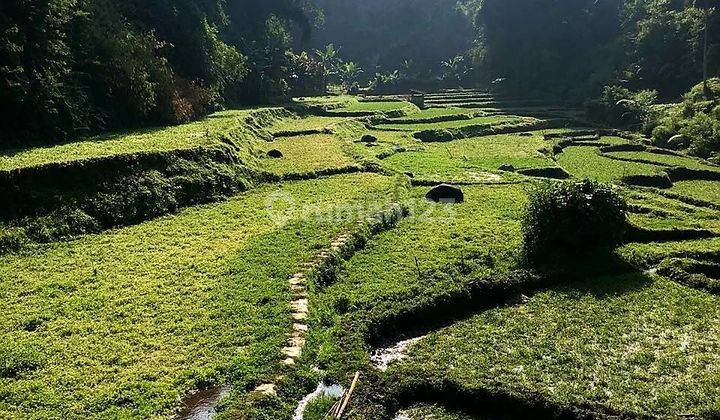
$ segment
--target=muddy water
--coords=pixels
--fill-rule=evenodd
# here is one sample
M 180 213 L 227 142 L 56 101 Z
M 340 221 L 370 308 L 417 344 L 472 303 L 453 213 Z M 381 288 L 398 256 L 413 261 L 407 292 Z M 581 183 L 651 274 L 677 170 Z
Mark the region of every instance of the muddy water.
M 406 358 L 409 347 L 413 344 L 425 338 L 427 336 L 426 335 L 404 340 L 387 347 L 376 349 L 370 357 L 371 363 L 378 369 L 382 371 L 386 371 L 390 364 L 396 361 Z
M 177 419 L 182 420 L 209 420 L 213 418 L 216 413 L 216 408 L 219 401 L 229 393 L 230 388 L 227 384 L 226 386 L 218 387 L 207 390 L 201 391 L 186 398 L 183 402 L 183 406 L 177 415 Z

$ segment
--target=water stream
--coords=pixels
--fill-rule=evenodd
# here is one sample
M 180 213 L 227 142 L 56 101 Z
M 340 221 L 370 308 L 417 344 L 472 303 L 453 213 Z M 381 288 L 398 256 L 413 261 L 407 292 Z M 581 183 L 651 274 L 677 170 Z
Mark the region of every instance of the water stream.
M 224 386 L 213 388 L 196 393 L 190 396 L 183 401 L 183 407 L 179 412 L 177 418 L 181 420 L 209 420 L 213 418 L 216 413 L 216 408 L 219 401 L 229 393 L 230 388 L 229 384 Z
M 322 382 L 320 382 L 315 390 L 311 393 L 305 396 L 299 403 L 295 411 L 292 420 L 303 420 L 304 413 L 309 403 L 314 400 L 323 396 L 329 396 L 335 398 L 340 398 L 345 391 L 343 387 L 336 385 L 327 386 Z
M 386 371 L 390 364 L 396 361 L 406 358 L 409 347 L 413 344 L 425 338 L 427 336 L 425 335 L 420 336 L 400 341 L 390 346 L 382 348 L 376 349 L 370 357 L 371 362 L 375 367 L 381 371 Z

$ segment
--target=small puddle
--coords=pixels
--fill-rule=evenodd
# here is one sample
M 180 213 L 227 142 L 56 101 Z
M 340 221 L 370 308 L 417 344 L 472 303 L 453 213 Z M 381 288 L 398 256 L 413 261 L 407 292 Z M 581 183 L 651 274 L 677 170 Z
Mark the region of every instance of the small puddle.
M 411 345 L 425 338 L 426 335 L 421 336 L 401 341 L 391 346 L 383 348 L 377 349 L 374 351 L 370 358 L 372 364 L 381 371 L 386 371 L 390 364 L 396 361 L 406 358 L 408 349 Z
M 182 408 L 177 415 L 177 419 L 182 420 L 211 420 L 215 415 L 218 402 L 224 397 L 229 394 L 230 388 L 229 384 L 224 386 L 213 388 L 195 393 L 184 400 Z
M 292 420 L 303 420 L 305 410 L 310 402 L 323 396 L 329 396 L 335 398 L 340 398 L 343 394 L 345 390 L 339 385 L 326 386 L 323 382 L 320 382 L 315 390 L 311 393 L 305 396 L 299 403 L 295 411 Z

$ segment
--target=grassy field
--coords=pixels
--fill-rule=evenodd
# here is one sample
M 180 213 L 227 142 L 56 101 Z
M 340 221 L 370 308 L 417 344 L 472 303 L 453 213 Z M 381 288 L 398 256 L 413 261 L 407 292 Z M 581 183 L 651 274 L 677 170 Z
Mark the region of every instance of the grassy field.
M 407 121 L 424 120 L 422 119 L 430 120 L 434 118 L 438 118 L 452 116 L 469 116 L 480 111 L 479 109 L 457 108 L 449 107 L 447 108 L 428 108 L 408 115 L 408 116 L 392 119 L 392 121 L 399 121 L 397 122 Z
M 317 116 L 306 116 L 298 118 L 285 118 L 278 121 L 267 129 L 273 134 L 289 132 L 290 133 L 314 130 L 321 131 L 326 129 L 334 124 L 344 121 L 345 118 Z
M 369 113 L 382 113 L 394 111 L 404 111 L 407 113 L 411 113 L 419 111 L 417 107 L 407 102 L 397 101 L 389 101 L 385 102 L 381 101 L 374 101 L 366 102 L 354 100 L 344 106 L 336 109 L 331 110 L 331 114 L 336 112 L 353 114 L 354 113 L 360 114 Z
M 646 152 L 612 152 L 607 155 L 628 159 L 640 160 L 673 166 L 679 166 L 691 169 L 711 170 L 720 171 L 720 167 L 711 166 L 705 163 L 700 160 L 689 157 L 665 155 L 661 154 Z
M 87 139 L 53 146 L 16 150 L 4 150 L 0 152 L 0 170 L 9 170 L 52 163 L 76 161 L 87 159 L 110 157 L 116 155 L 143 152 L 143 153 L 184 149 L 215 144 L 224 136 L 235 137 L 231 134 L 242 125 L 241 120 L 249 115 L 250 111 L 227 111 L 212 115 L 204 120 L 174 127 L 146 129 L 137 131 L 92 137 Z
M 513 121 L 518 119 L 518 117 L 510 116 L 490 116 L 486 117 L 477 117 L 467 120 L 449 121 L 433 123 L 403 124 L 381 124 L 376 127 L 380 129 L 384 129 L 410 131 L 417 131 L 443 129 L 447 129 L 458 128 L 472 125 L 495 124 L 505 122 Z
M 719 363 L 720 341 L 718 298 L 682 287 L 663 279 L 632 275 L 588 279 L 578 278 L 577 284 L 540 293 L 523 304 L 490 310 L 432 334 L 411 349 L 411 358 L 392 368 L 391 374 L 431 383 L 440 378 L 455 384 L 463 394 L 472 395 L 482 390 L 498 390 L 523 399 L 539 398 L 561 406 L 585 407 L 640 416 L 676 417 L 683 415 L 705 416 L 716 412 L 720 406 L 720 372 L 717 368 Z
M 554 162 L 537 150 L 548 146 L 541 136 L 525 137 L 513 134 L 509 134 L 459 140 L 447 143 L 428 143 L 423 145 L 424 150 L 398 154 L 386 159 L 385 164 L 389 167 L 402 172 L 407 171 L 412 172 L 417 178 L 424 179 L 462 181 L 482 180 L 486 178 L 482 173 L 487 171 L 496 172 L 501 165 L 508 164 L 512 165 L 517 169 L 556 166 Z
M 674 183 L 672 190 L 671 191 L 684 195 L 703 200 L 715 203 L 720 203 L 720 182 L 714 181 L 681 181 Z
M 347 262 L 345 275 L 325 292 L 330 296 L 341 296 L 349 301 L 349 307 L 367 309 L 379 305 L 404 301 L 420 294 L 438 293 L 453 285 L 453 279 L 447 278 L 431 285 L 426 283 L 427 277 L 418 275 L 418 267 L 422 273 L 432 273 L 444 266 L 474 255 L 492 255 L 500 265 L 508 266 L 514 264 L 513 253 L 520 243 L 519 226 L 519 215 L 525 199 L 525 191 L 521 185 L 504 186 L 481 186 L 465 188 L 466 202 L 456 206 L 434 205 L 421 199 L 427 188 L 414 188 L 411 195 L 413 215 L 405 219 L 394 230 L 378 235 L 366 247 Z
M 341 168 L 353 165 L 354 161 L 343 152 L 343 142 L 332 135 L 319 134 L 284 138 L 262 145 L 266 152 L 272 149 L 279 150 L 283 155 L 281 159 L 266 158 L 261 160 L 261 168 L 282 175 L 290 173 L 306 173 L 326 169 Z
M 619 161 L 600 156 L 596 148 L 588 146 L 566 148 L 563 153 L 557 156 L 557 163 L 574 176 L 578 178 L 587 178 L 602 182 L 610 182 L 618 180 L 625 176 L 634 175 L 654 174 L 662 171 L 662 167 L 654 165 L 639 163 Z
M 223 203 L 188 209 L 177 215 L 83 239 L 41 247 L 22 255 L 10 255 L 0 259 L 0 333 L 4 344 L 0 350 L 0 418 L 148 417 L 172 412 L 180 396 L 196 386 L 219 381 L 220 377 L 234 374 L 239 383 L 254 380 L 259 371 L 271 366 L 284 342 L 284 333 L 290 329 L 286 277 L 317 248 L 325 245 L 351 220 L 322 223 L 313 218 L 306 220 L 300 206 L 313 206 L 321 211 L 331 211 L 335 205 L 364 204 L 385 200 L 393 184 L 391 179 L 375 175 L 354 175 L 261 188 Z M 266 209 L 268 196 L 274 192 L 295 201 L 296 211 L 288 214 L 287 224 L 279 228 Z
M 630 205 L 629 220 L 635 227 L 662 232 L 693 229 L 720 233 L 720 181 L 680 181 L 665 190 L 620 185 L 617 181 L 628 175 L 660 173 L 670 165 L 698 169 L 718 169 L 693 158 L 645 152 L 613 152 L 604 157 L 598 146 L 584 145 L 552 150 L 559 140 L 545 140 L 544 134 L 570 132 L 573 127 L 422 143 L 411 135 L 417 130 L 439 130 L 508 121 L 514 116 L 492 116 L 434 123 L 430 120 L 479 112 L 469 108 L 432 108 L 421 111 L 404 101 L 363 102 L 350 95 L 295 99 L 324 115 L 334 110 L 344 116 L 295 117 L 288 111 L 269 111 L 248 121 L 251 110 L 228 111 L 182 126 L 93 138 L 52 147 L 2 152 L 0 170 L 134 153 L 164 151 L 225 143 L 260 172 L 250 190 L 216 203 L 182 209 L 178 213 L 68 241 L 31 246 L 0 256 L 0 403 L 0 418 L 168 418 L 177 409 L 181 398 L 196 389 L 231 382 L 233 389 L 221 418 L 288 418 L 299 400 L 321 380 L 345 385 L 356 369 L 363 375 L 350 408 L 350 418 L 390 420 L 402 409 L 398 418 L 460 420 L 482 416 L 482 407 L 462 404 L 486 393 L 519 402 L 604 413 L 662 417 L 714 417 L 720 413 L 720 297 L 668 274 L 672 279 L 655 274 L 671 258 L 694 259 L 712 270 L 720 252 L 720 238 L 629 242 L 616 250 L 624 271 L 619 274 L 591 275 L 592 266 L 569 264 L 574 275 L 534 292 L 535 271 L 523 264 L 521 220 L 529 189 L 538 179 L 498 169 L 505 164 L 518 169 L 562 167 L 574 177 L 614 183 Z M 358 241 L 351 252 L 333 256 L 332 265 L 320 276 L 309 278 L 308 342 L 294 367 L 280 369 L 281 351 L 292 325 L 288 276 L 357 221 L 357 217 L 400 199 L 410 213 L 393 227 Z M 430 334 L 411 347 L 408 358 L 391 364 L 387 373 L 372 368 L 369 358 L 373 348 L 417 330 Z M 409 185 L 446 182 L 463 183 L 464 203 L 438 206 L 423 198 L 430 187 Z M 249 391 L 270 380 L 278 383 L 278 395 L 262 399 Z M 322 418 L 332 400 L 312 402 L 305 419 Z M 394 117 L 398 124 L 366 125 L 381 118 L 356 118 L 370 113 Z M 603 137 L 588 144 L 629 144 L 621 137 Z M 321 179 L 263 184 L 269 180 L 317 177 Z M 475 91 L 444 95 L 464 100 Z M 265 156 L 274 148 L 284 155 L 277 160 Z M 326 131 L 322 134 L 291 135 L 311 130 Z M 378 172 L 337 175 L 347 170 Z M 368 133 L 378 141 L 360 141 Z M 402 406 L 391 399 L 403 395 Z M 141 196 L 153 200 L 152 190 Z

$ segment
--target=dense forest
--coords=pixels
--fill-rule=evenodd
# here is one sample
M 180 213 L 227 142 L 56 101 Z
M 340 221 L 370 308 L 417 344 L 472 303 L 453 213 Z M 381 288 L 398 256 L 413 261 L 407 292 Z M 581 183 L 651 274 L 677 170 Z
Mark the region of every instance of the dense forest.
M 92 132 L 154 124 L 176 124 L 192 120 L 221 108 L 239 104 L 281 102 L 293 96 L 325 93 L 329 83 L 356 90 L 366 86 L 378 92 L 405 91 L 412 88 L 465 86 L 484 87 L 495 81 L 503 91 L 546 96 L 577 103 L 600 97 L 593 109 L 600 120 L 624 115 L 622 124 L 640 124 L 648 110 L 634 109 L 657 102 L 675 102 L 694 85 L 720 71 L 720 15 L 715 0 L 451 0 L 336 1 L 322 0 L 227 0 L 180 1 L 56 0 L 33 1 L 7 0 L 0 5 L 0 108 L 2 144 L 17 144 L 31 139 L 47 143 Z M 623 99 L 635 104 L 633 109 L 612 109 Z M 715 122 L 709 130 L 720 130 Z M 660 123 L 645 128 L 650 132 Z

